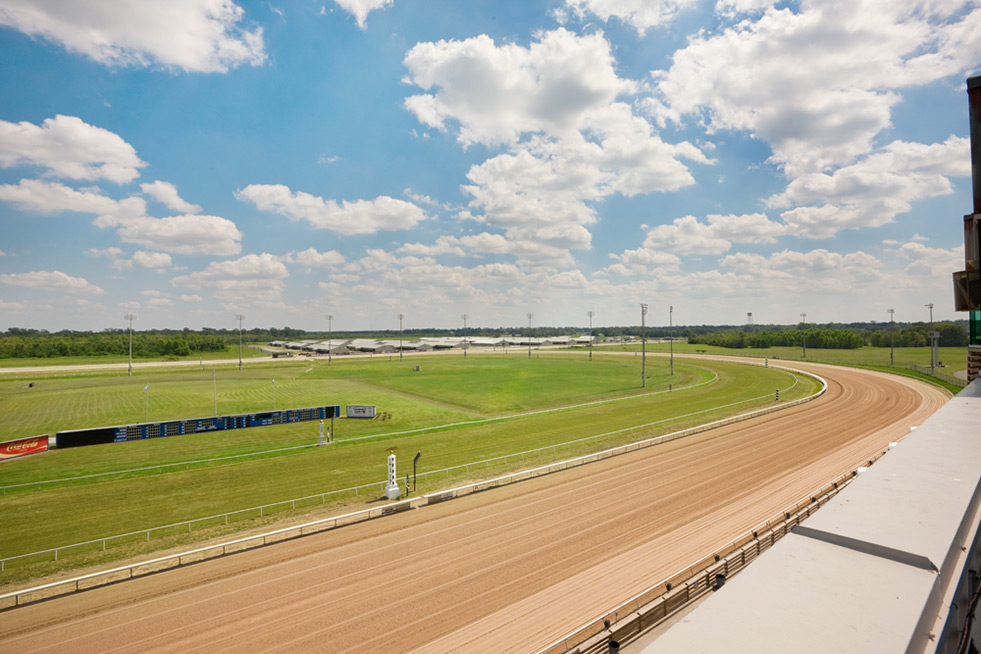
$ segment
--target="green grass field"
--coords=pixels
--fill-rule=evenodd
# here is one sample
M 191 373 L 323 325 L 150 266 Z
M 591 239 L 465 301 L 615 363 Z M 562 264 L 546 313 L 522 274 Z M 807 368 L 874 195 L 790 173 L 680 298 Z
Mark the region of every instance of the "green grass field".
M 648 358 L 647 389 L 640 388 L 640 357 L 595 353 L 592 363 L 579 353 L 540 352 L 529 361 L 524 354 L 453 356 L 360 359 L 304 360 L 217 369 L 169 369 L 124 373 L 49 374 L 39 378 L 7 373 L 0 382 L 1 440 L 72 428 L 142 422 L 146 411 L 144 387 L 149 384 L 150 420 L 213 416 L 216 380 L 220 415 L 272 409 L 274 377 L 277 409 L 332 404 L 375 404 L 385 420 L 336 420 L 336 443 L 326 448 L 305 448 L 258 458 L 191 465 L 189 470 L 166 468 L 77 483 L 44 485 L 38 490 L 10 489 L 0 499 L 5 528 L 0 534 L 0 558 L 384 480 L 388 447 L 397 446 L 401 474 L 409 470 L 414 453 L 422 452 L 420 472 L 432 471 L 624 430 L 630 431 L 562 448 L 546 456 L 559 459 L 773 404 L 773 391 L 781 388 L 781 400 L 812 394 L 817 383 L 776 369 L 727 363 L 676 359 L 674 378 L 668 374 L 668 361 L 658 357 Z M 0 487 L 312 444 L 317 440 L 319 424 L 304 423 L 59 450 L 0 463 Z M 113 560 L 233 532 L 257 525 L 253 519 L 222 525 L 49 562 L 10 565 L 0 576 L 0 584 L 12 584 L 55 571 Z M 531 465 L 521 460 L 482 468 L 478 473 L 460 471 L 420 481 L 418 493 Z M 344 497 L 321 510 L 356 509 L 381 493 Z

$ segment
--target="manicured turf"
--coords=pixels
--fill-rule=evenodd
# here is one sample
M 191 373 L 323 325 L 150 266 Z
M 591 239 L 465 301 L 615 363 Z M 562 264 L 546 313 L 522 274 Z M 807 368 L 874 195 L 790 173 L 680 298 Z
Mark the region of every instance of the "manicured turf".
M 384 480 L 387 448 L 397 445 L 401 472 L 409 471 L 412 455 L 422 451 L 421 473 L 653 423 L 657 424 L 545 455 L 561 458 L 772 404 L 774 389 L 781 388 L 781 400 L 810 394 L 817 387 L 810 379 L 798 384 L 790 373 L 739 364 L 676 360 L 673 379 L 663 358 L 648 359 L 648 389 L 640 389 L 639 357 L 595 354 L 592 364 L 578 354 L 542 353 L 530 360 L 523 356 L 456 356 L 358 360 L 310 361 L 218 372 L 219 412 L 236 413 L 272 408 L 271 378 L 275 376 L 277 408 L 335 404 L 376 404 L 388 420 L 337 420 L 337 443 L 329 447 L 304 449 L 291 454 L 76 485 L 10 493 L 0 499 L 5 526 L 0 535 L 0 558 L 136 530 Z M 119 373 L 48 379 L 27 390 L 21 381 L 0 382 L 0 403 L 28 435 L 47 429 L 142 421 L 143 386 L 151 384 L 151 419 L 199 417 L 213 414 L 212 371 L 157 371 L 129 377 Z M 319 431 L 315 422 L 61 450 L 1 463 L 0 486 L 4 485 L 313 443 Z M 63 567 L 99 561 L 225 532 L 222 527 L 61 561 Z M 12 567 L 0 577 L 4 584 L 58 568 L 47 563 Z M 603 400 L 608 402 L 473 424 L 402 434 L 392 434 Z M 420 494 L 475 474 L 462 471 L 419 483 Z M 481 475 L 530 464 L 518 461 L 481 470 Z M 4 425 L 6 438 L 21 434 Z M 366 497 L 343 499 L 363 505 Z

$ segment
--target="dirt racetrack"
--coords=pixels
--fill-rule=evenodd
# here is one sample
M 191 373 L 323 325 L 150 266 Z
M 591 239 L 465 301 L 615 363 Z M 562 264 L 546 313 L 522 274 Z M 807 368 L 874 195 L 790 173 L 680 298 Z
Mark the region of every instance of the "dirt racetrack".
M 944 392 L 904 378 L 845 368 L 799 364 L 828 380 L 828 393 L 800 407 L 672 443 L 463 498 L 127 582 L 0 613 L 0 652 L 295 652 L 535 652 L 648 587 L 654 585 L 869 458 L 937 410 L 948 399 Z

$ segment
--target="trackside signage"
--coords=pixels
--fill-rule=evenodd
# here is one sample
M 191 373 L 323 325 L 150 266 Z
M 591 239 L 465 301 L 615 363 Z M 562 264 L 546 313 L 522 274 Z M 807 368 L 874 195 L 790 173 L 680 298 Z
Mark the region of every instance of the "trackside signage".
M 36 453 L 43 452 L 48 450 L 48 435 L 42 435 L 33 437 L 14 440 L 0 443 L 0 461 Z
M 364 418 L 371 419 L 375 417 L 376 413 L 376 405 L 346 405 L 346 418 Z

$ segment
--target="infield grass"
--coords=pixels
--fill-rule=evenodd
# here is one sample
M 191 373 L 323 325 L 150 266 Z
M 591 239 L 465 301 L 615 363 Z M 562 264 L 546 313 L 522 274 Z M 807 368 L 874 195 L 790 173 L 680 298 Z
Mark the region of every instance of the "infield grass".
M 336 443 L 328 447 L 301 449 L 283 455 L 129 474 L 125 477 L 8 493 L 0 498 L 0 558 L 385 480 L 387 448 L 397 446 L 401 475 L 409 470 L 415 452 L 422 452 L 420 473 L 568 443 L 538 455 L 420 479 L 418 493 L 431 492 L 472 479 L 613 446 L 773 404 L 773 392 L 779 387 L 783 401 L 816 391 L 816 381 L 771 368 L 710 361 L 675 360 L 675 377 L 669 376 L 666 359 L 648 358 L 647 389 L 640 389 L 639 357 L 595 354 L 591 364 L 580 353 L 541 353 L 529 361 L 525 355 L 443 356 L 361 359 L 291 362 L 217 372 L 219 413 L 242 413 L 272 408 L 272 377 L 275 381 L 277 409 L 339 404 L 375 404 L 385 420 L 336 420 Z M 162 370 L 128 376 L 117 373 L 89 374 L 83 377 L 50 377 L 28 389 L 23 378 L 0 381 L 0 403 L 11 424 L 3 425 L 2 439 L 63 429 L 144 421 L 145 385 L 150 384 L 150 419 L 204 417 L 214 413 L 214 381 L 211 371 Z M 311 444 L 317 440 L 319 425 L 312 422 L 51 451 L 0 464 L 0 486 Z M 256 525 L 253 519 L 121 546 L 59 561 L 11 565 L 0 577 L 2 585 L 77 566 L 101 563 L 224 534 Z M 381 487 L 371 495 L 349 496 L 287 513 L 360 508 L 380 495 Z

